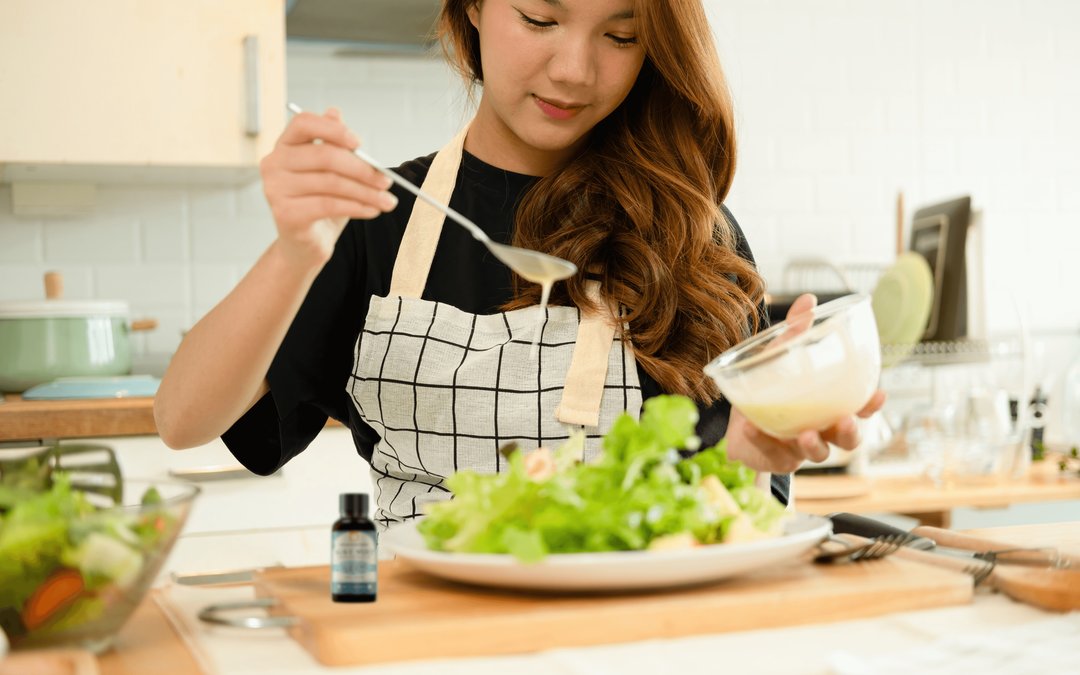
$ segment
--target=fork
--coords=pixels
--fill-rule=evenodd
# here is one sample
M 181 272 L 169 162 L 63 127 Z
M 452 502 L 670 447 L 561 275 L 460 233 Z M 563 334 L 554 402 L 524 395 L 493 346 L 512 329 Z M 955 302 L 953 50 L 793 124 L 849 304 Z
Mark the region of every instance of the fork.
M 994 560 L 978 559 L 974 559 L 972 563 L 967 566 L 963 571 L 973 577 L 973 585 L 977 587 L 991 575 L 996 567 L 996 563 Z
M 923 551 L 907 548 L 898 555 L 902 558 L 960 572 L 972 576 L 973 586 L 978 586 L 988 579 L 998 566 L 994 559 L 978 558 L 963 558 L 927 551 Z
M 846 562 L 853 562 L 873 560 L 883 558 L 892 554 L 901 548 L 909 544 L 918 537 L 909 533 L 893 534 L 880 536 L 866 542 L 855 545 L 848 545 L 847 548 L 835 551 L 823 551 L 814 558 L 814 562 L 819 563 Z M 830 536 L 830 540 L 848 542 Z

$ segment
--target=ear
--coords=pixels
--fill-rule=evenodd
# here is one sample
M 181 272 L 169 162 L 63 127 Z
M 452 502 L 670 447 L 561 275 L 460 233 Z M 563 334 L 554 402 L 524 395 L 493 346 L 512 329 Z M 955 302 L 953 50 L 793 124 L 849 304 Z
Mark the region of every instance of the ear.
M 468 6 L 466 12 L 471 24 L 479 31 L 479 17 L 481 0 L 476 0 Z

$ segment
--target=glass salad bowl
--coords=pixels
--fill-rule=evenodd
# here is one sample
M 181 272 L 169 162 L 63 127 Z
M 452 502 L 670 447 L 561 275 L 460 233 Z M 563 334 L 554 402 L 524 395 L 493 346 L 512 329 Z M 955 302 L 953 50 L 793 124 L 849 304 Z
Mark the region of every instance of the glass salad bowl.
M 779 323 L 726 351 L 705 367 L 705 371 L 716 383 L 722 394 L 756 426 L 774 437 L 789 440 L 805 430 L 824 430 L 844 417 L 858 412 L 869 400 L 876 389 L 881 370 L 881 349 L 870 297 L 862 294 L 853 294 L 823 304 L 812 311 L 812 317 L 805 315 Z
M 149 590 L 184 525 L 199 487 L 181 482 L 125 480 L 105 490 L 83 489 L 65 472 L 52 473 L 48 486 L 27 492 L 24 486 L 0 485 L 0 625 L 14 649 L 66 646 L 101 652 L 109 648 L 115 636 Z

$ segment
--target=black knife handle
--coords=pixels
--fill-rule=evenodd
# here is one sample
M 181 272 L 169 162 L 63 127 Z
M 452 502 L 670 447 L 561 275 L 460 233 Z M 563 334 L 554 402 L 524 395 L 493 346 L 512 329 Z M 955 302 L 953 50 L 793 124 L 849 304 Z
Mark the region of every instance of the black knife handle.
M 911 535 L 907 532 L 881 521 L 850 513 L 840 512 L 828 515 L 833 525 L 833 533 L 838 534 L 851 534 L 871 539 L 879 536 L 896 535 Z M 933 540 L 925 537 L 917 536 L 908 545 L 909 547 L 924 550 L 931 550 L 937 545 Z

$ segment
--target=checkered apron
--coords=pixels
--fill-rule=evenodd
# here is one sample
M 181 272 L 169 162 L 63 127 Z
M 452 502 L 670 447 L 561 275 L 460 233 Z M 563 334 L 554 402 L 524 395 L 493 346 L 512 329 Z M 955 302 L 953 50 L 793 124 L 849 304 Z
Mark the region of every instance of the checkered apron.
M 586 461 L 599 452 L 601 436 L 624 410 L 637 417 L 643 404 L 636 362 L 613 312 L 583 315 L 576 307 L 532 307 L 490 315 L 473 315 L 446 304 L 421 299 L 445 215 L 418 199 L 406 228 L 387 297 L 373 297 L 354 354 L 354 368 L 347 389 L 362 419 L 380 435 L 370 464 L 377 495 L 376 523 L 382 528 L 424 514 L 424 503 L 451 498 L 444 478 L 461 469 L 493 474 L 507 465 L 498 448 L 513 442 L 528 451 L 541 446 L 556 447 L 576 428 L 586 431 Z M 436 155 L 422 189 L 448 204 L 461 161 L 465 129 Z M 533 355 L 531 343 L 539 324 L 539 348 Z M 598 285 L 592 284 L 590 294 L 599 300 Z

